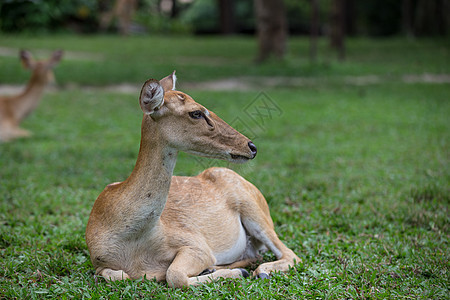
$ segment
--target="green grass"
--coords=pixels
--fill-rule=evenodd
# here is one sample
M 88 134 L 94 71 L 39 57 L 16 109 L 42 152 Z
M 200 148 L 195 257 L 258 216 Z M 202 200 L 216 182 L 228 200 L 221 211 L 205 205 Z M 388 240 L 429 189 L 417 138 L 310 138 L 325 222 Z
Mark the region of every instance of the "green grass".
M 166 284 L 140 280 L 108 283 L 94 275 L 84 238 L 84 231 L 93 202 L 107 183 L 126 179 L 133 168 L 139 147 L 141 114 L 136 94 L 131 95 L 71 88 L 47 94 L 36 112 L 22 125 L 35 133 L 33 137 L 0 145 L 0 298 L 77 298 L 111 299 L 134 298 L 190 299 L 195 298 L 228 299 L 407 298 L 449 299 L 449 188 L 450 88 L 448 84 L 408 84 L 397 81 L 359 86 L 349 85 L 340 80 L 322 81 L 327 76 L 379 74 L 405 68 L 405 73 L 439 72 L 448 74 L 448 47 L 440 50 L 430 46 L 437 41 L 413 41 L 414 47 L 404 47 L 405 57 L 400 56 L 402 40 L 368 41 L 354 40 L 353 59 L 341 64 L 333 62 L 328 72 L 320 68 L 305 75 L 286 61 L 286 70 L 274 62 L 256 68 L 264 69 L 274 65 L 274 75 L 309 76 L 318 80 L 316 84 L 299 87 L 224 92 L 192 90 L 186 91 L 201 103 L 249 135 L 258 147 L 258 157 L 246 165 L 236 165 L 180 154 L 175 171 L 176 175 L 195 175 L 211 164 L 231 167 L 259 187 L 268 200 L 276 229 L 282 240 L 302 258 L 303 262 L 286 274 L 275 274 L 269 281 L 252 279 L 226 280 L 180 290 L 168 288 Z M 78 40 L 74 37 L 57 37 L 47 40 L 6 37 L 9 46 L 56 47 L 61 40 L 72 50 L 104 52 L 108 59 L 116 55 L 110 46 L 121 39 L 110 37 L 86 37 Z M 186 74 L 196 74 L 195 80 L 207 79 L 202 69 L 212 78 L 253 74 L 254 70 L 235 71 L 251 64 L 252 50 L 251 42 L 239 38 L 228 41 L 234 47 L 246 45 L 240 61 L 249 61 L 243 66 L 230 66 L 214 73 L 210 63 L 192 62 L 193 71 L 185 71 L 180 79 L 191 80 Z M 172 49 L 161 53 L 175 61 L 180 59 L 173 47 L 186 48 L 187 56 L 200 55 L 239 58 L 239 54 L 214 48 L 221 40 L 212 38 L 200 39 L 198 54 L 192 49 L 193 37 L 181 42 L 166 39 Z M 57 70 L 58 81 L 99 84 L 121 82 L 126 76 L 114 68 L 87 72 L 85 82 L 60 73 L 75 63 L 66 60 Z M 264 96 L 280 109 L 271 116 L 254 120 L 246 113 Z M 142 82 L 152 71 L 142 74 L 133 74 L 129 82 Z M 156 76 L 162 76 L 173 66 L 162 62 Z M 303 40 L 294 40 L 292 48 L 307 46 Z M 376 66 L 384 55 L 390 66 Z M 130 69 L 139 69 L 138 60 L 132 60 Z M 420 62 L 421 67 L 407 64 L 409 60 Z M 386 47 L 398 49 L 393 53 L 384 53 Z M 356 49 L 366 49 L 369 53 L 356 53 Z M 303 58 L 288 58 L 298 62 L 302 64 Z M 267 254 L 264 260 L 273 260 L 273 255 Z M 129 72 L 122 64 L 120 71 Z M 145 38 L 130 38 L 134 42 Z M 2 80 L 7 76 L 0 70 Z M 0 57 L 2 63 L 10 59 Z
M 248 37 L 186 37 L 138 36 L 122 38 L 113 36 L 17 36 L 1 35 L 0 46 L 15 49 L 27 48 L 48 50 L 61 48 L 67 51 L 92 55 L 86 58 L 67 56 L 55 71 L 59 82 L 63 84 L 100 85 L 126 82 L 131 83 L 141 83 L 143 79 L 152 76 L 160 79 L 176 68 L 181 81 L 189 81 L 193 82 L 238 76 L 298 76 L 313 77 L 317 76 L 335 78 L 343 76 L 372 74 L 390 77 L 406 74 L 420 74 L 425 72 L 442 74 L 450 72 L 450 43 L 444 39 L 424 39 L 418 40 L 396 39 L 379 40 L 375 42 L 363 39 L 349 39 L 347 45 L 347 62 L 336 63 L 336 53 L 331 52 L 325 39 L 320 40 L 318 63 L 312 64 L 309 60 L 309 41 L 305 38 L 294 38 L 290 40 L 287 58 L 281 62 L 275 60 L 259 65 L 254 64 L 257 45 L 255 39 Z M 26 71 L 20 72 L 20 65 L 17 56 L 0 57 L 0 69 L 6 71 L 0 72 L 0 83 L 21 83 L 29 77 Z

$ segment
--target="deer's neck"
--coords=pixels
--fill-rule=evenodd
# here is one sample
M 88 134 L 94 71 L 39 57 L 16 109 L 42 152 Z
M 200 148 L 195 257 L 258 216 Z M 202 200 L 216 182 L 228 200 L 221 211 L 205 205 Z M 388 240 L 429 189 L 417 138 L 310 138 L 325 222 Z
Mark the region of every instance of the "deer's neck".
M 166 144 L 161 137 L 160 133 L 149 116 L 145 116 L 142 124 L 141 143 L 139 153 L 135 167 L 125 183 L 131 197 L 130 201 L 136 211 L 135 222 L 139 228 L 139 218 L 144 226 L 151 229 L 158 224 L 166 203 L 174 168 L 176 163 L 177 155 L 177 151 Z
M 45 81 L 39 80 L 35 74 L 33 74 L 25 89 L 23 93 L 18 96 L 19 101 L 14 101 L 13 104 L 15 107 L 15 115 L 16 119 L 20 122 L 32 112 L 37 106 L 47 83 Z

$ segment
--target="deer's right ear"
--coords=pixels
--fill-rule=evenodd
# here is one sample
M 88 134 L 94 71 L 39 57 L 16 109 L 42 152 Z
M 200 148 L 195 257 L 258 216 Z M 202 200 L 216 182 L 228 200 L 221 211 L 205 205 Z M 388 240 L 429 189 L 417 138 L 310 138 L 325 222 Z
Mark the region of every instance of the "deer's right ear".
M 29 51 L 25 50 L 21 50 L 19 56 L 22 63 L 25 69 L 33 69 L 35 63 L 31 53 Z
M 144 84 L 141 90 L 140 96 L 139 100 L 142 111 L 146 114 L 152 114 L 159 110 L 164 103 L 164 89 L 158 81 L 154 79 L 148 79 Z
M 160 83 L 163 88 L 165 92 L 176 89 L 176 81 L 177 79 L 175 73 L 176 72 L 174 69 L 173 73 L 167 76 L 160 80 Z

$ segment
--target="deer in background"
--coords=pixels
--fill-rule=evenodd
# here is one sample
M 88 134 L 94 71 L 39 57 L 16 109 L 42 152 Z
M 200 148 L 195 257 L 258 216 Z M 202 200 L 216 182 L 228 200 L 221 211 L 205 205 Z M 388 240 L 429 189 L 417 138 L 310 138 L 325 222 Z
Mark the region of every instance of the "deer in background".
M 224 168 L 211 168 L 194 177 L 172 176 L 179 150 L 204 157 L 221 159 L 240 164 L 254 158 L 257 152 L 255 145 L 246 137 L 238 132 L 213 113 L 194 101 L 189 95 L 175 90 L 175 72 L 159 81 L 150 79 L 142 86 L 139 101 L 144 114 L 142 122 L 140 148 L 136 164 L 130 176 L 125 181 L 109 184 L 97 198 L 92 209 L 86 229 L 86 240 L 95 271 L 108 280 L 134 279 L 144 277 L 167 282 L 170 286 L 179 287 L 194 285 L 220 277 L 233 278 L 250 275 L 242 268 L 256 261 L 263 251 L 271 250 L 278 259 L 273 262 L 262 263 L 252 275 L 267 279 L 272 271 L 286 271 L 300 261 L 298 256 L 281 242 L 275 232 L 268 205 L 264 197 L 255 186 L 230 169 Z
M 20 58 L 24 67 L 32 72 L 31 77 L 24 91 L 18 95 L 6 96 L 0 96 L 0 141 L 8 141 L 16 138 L 30 136 L 30 132 L 19 127 L 21 121 L 27 117 L 38 106 L 44 90 L 48 83 L 54 81 L 54 76 L 52 70 L 61 59 L 63 54 L 61 50 L 55 51 L 48 60 L 40 61 L 35 61 L 29 51 L 23 50 L 20 53 Z

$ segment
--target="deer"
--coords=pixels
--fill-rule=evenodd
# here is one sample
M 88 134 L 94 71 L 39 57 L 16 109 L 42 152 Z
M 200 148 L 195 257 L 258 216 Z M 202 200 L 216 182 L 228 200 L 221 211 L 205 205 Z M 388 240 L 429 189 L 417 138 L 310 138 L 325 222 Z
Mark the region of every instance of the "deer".
M 160 80 L 149 79 L 142 86 L 139 101 L 143 114 L 140 147 L 135 166 L 127 180 L 108 184 L 94 202 L 87 225 L 85 236 L 92 263 L 96 273 L 108 281 L 145 278 L 165 282 L 171 287 L 178 288 L 209 282 L 221 278 L 232 278 L 247 277 L 251 275 L 244 269 L 261 259 L 261 254 L 269 250 L 276 256 L 277 260 L 260 264 L 253 272 L 253 277 L 268 279 L 272 272 L 285 272 L 301 262 L 300 258 L 279 239 L 275 231 L 268 204 L 260 191 L 251 183 L 230 169 L 222 167 L 212 167 L 193 177 L 173 175 L 178 153 L 182 151 L 190 154 L 237 163 L 243 163 L 255 158 L 258 150 L 251 140 L 240 133 L 188 95 L 175 89 L 176 77 L 174 72 Z
M 36 109 L 41 99 L 46 86 L 50 83 L 54 81 L 54 75 L 52 70 L 60 61 L 63 55 L 63 50 L 54 51 L 48 60 L 35 61 L 29 51 L 25 50 L 21 50 L 19 56 L 24 68 L 30 70 L 32 74 L 24 90 L 19 95 L 0 96 L 0 140 L 5 142 L 14 139 L 24 137 L 29 137 L 32 133 L 19 127 L 20 123 Z

